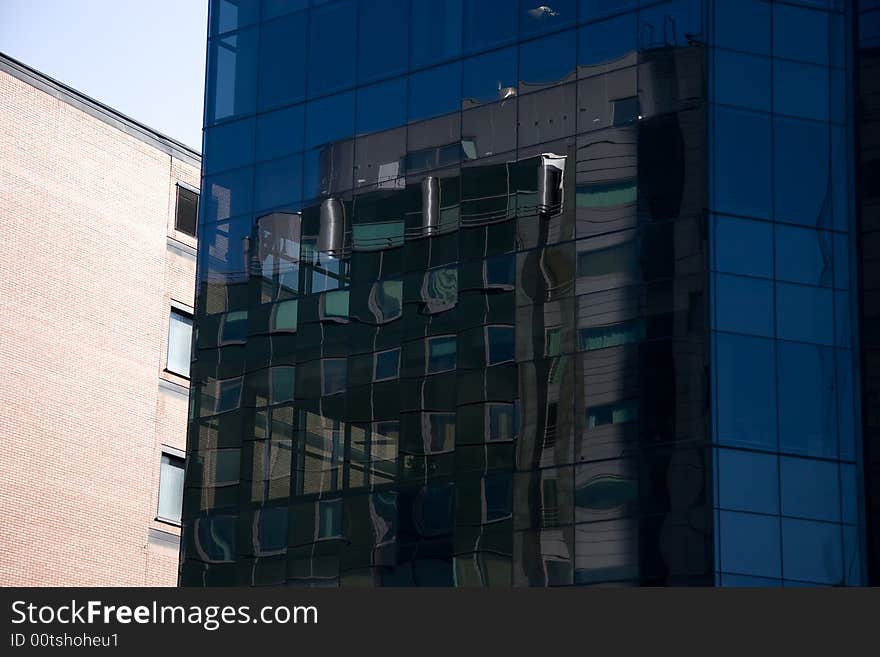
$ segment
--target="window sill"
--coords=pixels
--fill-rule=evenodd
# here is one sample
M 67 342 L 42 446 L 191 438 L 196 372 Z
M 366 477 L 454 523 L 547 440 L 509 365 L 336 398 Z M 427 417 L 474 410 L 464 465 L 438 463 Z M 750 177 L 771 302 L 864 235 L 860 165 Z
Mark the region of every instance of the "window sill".
M 182 527 L 182 523 L 180 521 L 176 521 L 171 519 L 164 518 L 160 516 L 155 516 L 154 521 L 162 524 L 180 528 Z
M 169 375 L 174 379 L 178 379 L 183 380 L 189 383 L 190 377 L 186 375 L 181 374 L 165 368 L 162 371 L 164 374 Z
M 197 253 L 197 242 L 196 238 L 191 238 L 184 233 L 174 231 L 173 234 L 166 235 L 168 248 L 188 257 L 193 260 Z

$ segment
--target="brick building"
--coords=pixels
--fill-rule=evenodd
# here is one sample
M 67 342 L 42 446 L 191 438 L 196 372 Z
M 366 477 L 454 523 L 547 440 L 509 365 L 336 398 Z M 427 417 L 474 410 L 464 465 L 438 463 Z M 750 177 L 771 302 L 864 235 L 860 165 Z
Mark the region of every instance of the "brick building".
M 7 57 L 0 55 L 0 315 L 4 319 L 0 339 L 0 496 L 5 518 L 0 526 L 0 585 L 44 585 L 176 585 L 180 503 L 189 381 L 189 342 L 196 261 L 195 223 L 200 154 Z

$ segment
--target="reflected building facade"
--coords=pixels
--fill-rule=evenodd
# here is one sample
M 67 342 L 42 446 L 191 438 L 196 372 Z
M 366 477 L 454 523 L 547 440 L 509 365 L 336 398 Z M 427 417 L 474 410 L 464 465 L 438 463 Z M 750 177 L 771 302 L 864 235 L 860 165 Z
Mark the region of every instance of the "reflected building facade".
M 182 585 L 467 586 L 858 584 L 865 580 L 861 428 L 857 415 L 856 290 L 850 112 L 836 90 L 850 88 L 852 8 L 836 2 L 562 0 L 552 3 L 462 0 L 238 2 L 211 2 L 198 284 L 180 580 Z

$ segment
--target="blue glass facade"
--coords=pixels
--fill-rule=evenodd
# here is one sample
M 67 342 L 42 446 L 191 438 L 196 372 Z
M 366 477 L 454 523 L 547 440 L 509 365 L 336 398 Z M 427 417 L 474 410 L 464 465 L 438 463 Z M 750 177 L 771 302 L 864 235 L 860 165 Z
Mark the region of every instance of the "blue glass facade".
M 853 190 L 851 9 L 842 2 L 715 1 L 711 13 L 714 30 L 710 120 L 712 320 L 716 568 L 721 584 L 858 584 L 864 581 L 861 444 L 856 400 L 858 361 L 853 332 L 856 317 Z
M 181 568 L 181 584 L 552 586 L 600 584 L 860 584 L 866 577 L 854 235 L 851 8 L 843 2 L 560 0 L 549 4 L 512 0 L 342 0 L 331 2 L 214 0 L 210 9 L 197 307 Z

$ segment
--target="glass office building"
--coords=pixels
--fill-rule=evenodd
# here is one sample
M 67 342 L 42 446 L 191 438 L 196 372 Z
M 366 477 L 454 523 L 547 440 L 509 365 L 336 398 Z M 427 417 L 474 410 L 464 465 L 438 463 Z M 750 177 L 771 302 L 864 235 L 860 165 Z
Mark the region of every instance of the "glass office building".
M 764 0 L 428 0 L 213 0 L 210 10 L 198 282 L 180 580 L 182 585 L 437 586 L 694 585 L 858 585 L 869 578 L 863 443 L 854 111 L 857 7 L 842 0 L 771 2 Z

